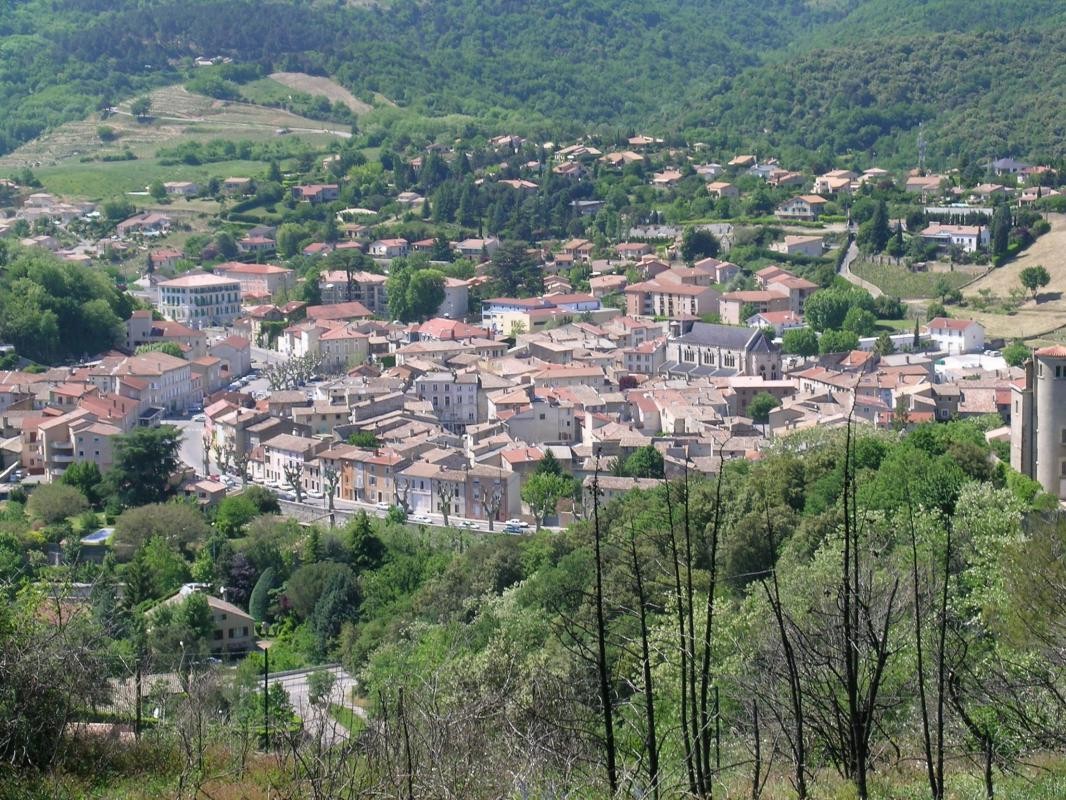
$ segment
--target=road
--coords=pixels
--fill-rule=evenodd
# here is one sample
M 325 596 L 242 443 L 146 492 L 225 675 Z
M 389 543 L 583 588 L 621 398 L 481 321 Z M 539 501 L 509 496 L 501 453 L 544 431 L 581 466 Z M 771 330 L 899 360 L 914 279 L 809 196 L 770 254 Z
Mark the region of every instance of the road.
M 352 702 L 353 691 L 357 686 L 357 681 L 340 666 L 334 666 L 318 669 L 313 669 L 292 673 L 282 673 L 266 676 L 270 684 L 280 684 L 286 691 L 294 711 L 303 721 L 305 726 L 314 734 L 321 732 L 323 736 L 333 740 L 348 738 L 348 730 L 342 725 L 336 722 L 328 711 L 330 705 L 340 705 L 348 708 L 361 717 L 366 717 L 366 711 Z M 312 704 L 310 698 L 310 676 L 317 671 L 327 672 L 333 676 L 334 683 L 328 697 L 328 703 L 316 708 Z
M 844 259 L 842 260 L 838 274 L 849 282 L 868 291 L 875 298 L 880 297 L 883 293 L 878 287 L 854 274 L 850 269 L 851 264 L 858 258 L 859 252 L 856 244 L 852 241 Z
M 203 470 L 203 448 L 202 439 L 204 427 L 204 422 L 196 422 L 189 419 L 173 419 L 165 421 L 182 431 L 182 439 L 179 451 L 179 458 L 185 464 L 193 468 L 197 474 L 201 474 Z

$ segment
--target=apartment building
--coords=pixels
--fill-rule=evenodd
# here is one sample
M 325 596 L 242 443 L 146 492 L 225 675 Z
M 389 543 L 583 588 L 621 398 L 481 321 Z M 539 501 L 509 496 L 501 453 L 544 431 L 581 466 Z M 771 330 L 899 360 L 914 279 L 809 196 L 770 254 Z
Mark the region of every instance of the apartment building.
M 240 313 L 241 284 L 236 280 L 217 275 L 198 273 L 183 276 L 159 283 L 158 287 L 159 293 L 158 309 L 167 318 L 197 328 L 225 325 L 233 322 Z

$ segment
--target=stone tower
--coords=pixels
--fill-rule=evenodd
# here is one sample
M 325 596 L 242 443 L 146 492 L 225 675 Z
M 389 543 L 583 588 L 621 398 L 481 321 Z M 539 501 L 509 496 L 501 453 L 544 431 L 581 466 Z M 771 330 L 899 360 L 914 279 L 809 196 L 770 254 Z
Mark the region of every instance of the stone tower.
M 1012 391 L 1012 405 L 1011 464 L 1014 469 L 1037 480 L 1046 492 L 1066 501 L 1066 346 L 1059 345 L 1038 349 L 1026 366 L 1026 380 L 1024 388 L 1016 384 Z

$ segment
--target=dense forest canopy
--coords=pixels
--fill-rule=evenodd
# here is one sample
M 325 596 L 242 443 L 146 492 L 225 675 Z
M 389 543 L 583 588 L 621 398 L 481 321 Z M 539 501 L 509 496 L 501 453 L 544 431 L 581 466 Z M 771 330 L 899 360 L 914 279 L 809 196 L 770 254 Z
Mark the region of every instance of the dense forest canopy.
M 1014 145 L 1038 155 L 1055 155 L 1055 118 L 1062 118 L 1063 36 L 1053 32 L 1065 14 L 1055 2 L 908 2 L 904 8 L 887 0 L 829 2 L 721 0 L 706 3 L 681 0 L 518 3 L 507 0 L 423 3 L 409 0 L 359 7 L 332 7 L 302 2 L 240 2 L 155 0 L 136 4 L 27 0 L 0 14 L 0 102 L 7 112 L 0 124 L 0 151 L 6 151 L 56 125 L 149 87 L 179 80 L 193 56 L 230 56 L 240 63 L 331 75 L 362 96 L 376 92 L 426 115 L 462 113 L 490 120 L 502 110 L 523 112 L 567 126 L 595 124 L 651 127 L 663 132 L 706 128 L 726 142 L 824 147 L 840 152 L 859 148 L 889 158 L 904 149 L 910 154 L 918 122 L 954 138 L 932 145 L 930 154 L 955 155 L 960 132 L 980 154 Z M 948 27 L 969 34 L 944 38 Z

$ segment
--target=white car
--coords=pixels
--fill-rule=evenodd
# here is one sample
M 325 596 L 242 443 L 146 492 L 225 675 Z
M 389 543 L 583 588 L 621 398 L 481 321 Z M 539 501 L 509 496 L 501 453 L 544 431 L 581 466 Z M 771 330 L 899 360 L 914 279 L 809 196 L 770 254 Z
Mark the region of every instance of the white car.
M 461 527 L 469 529 L 475 529 L 479 526 L 473 521 L 469 520 L 465 520 L 461 523 Z
M 518 518 L 511 518 L 506 521 L 505 525 L 509 527 L 528 528 L 530 524 Z
M 308 497 L 316 499 L 323 499 L 324 495 L 321 491 L 309 490 L 304 493 Z
M 194 422 L 205 422 L 206 418 L 205 414 L 199 413 L 192 416 L 191 421 Z
M 424 514 L 414 515 L 411 519 L 414 522 L 422 524 L 429 524 L 431 521 L 428 515 Z
M 376 503 L 376 509 L 382 511 L 387 511 L 392 507 L 389 503 L 384 501 L 380 501 Z

